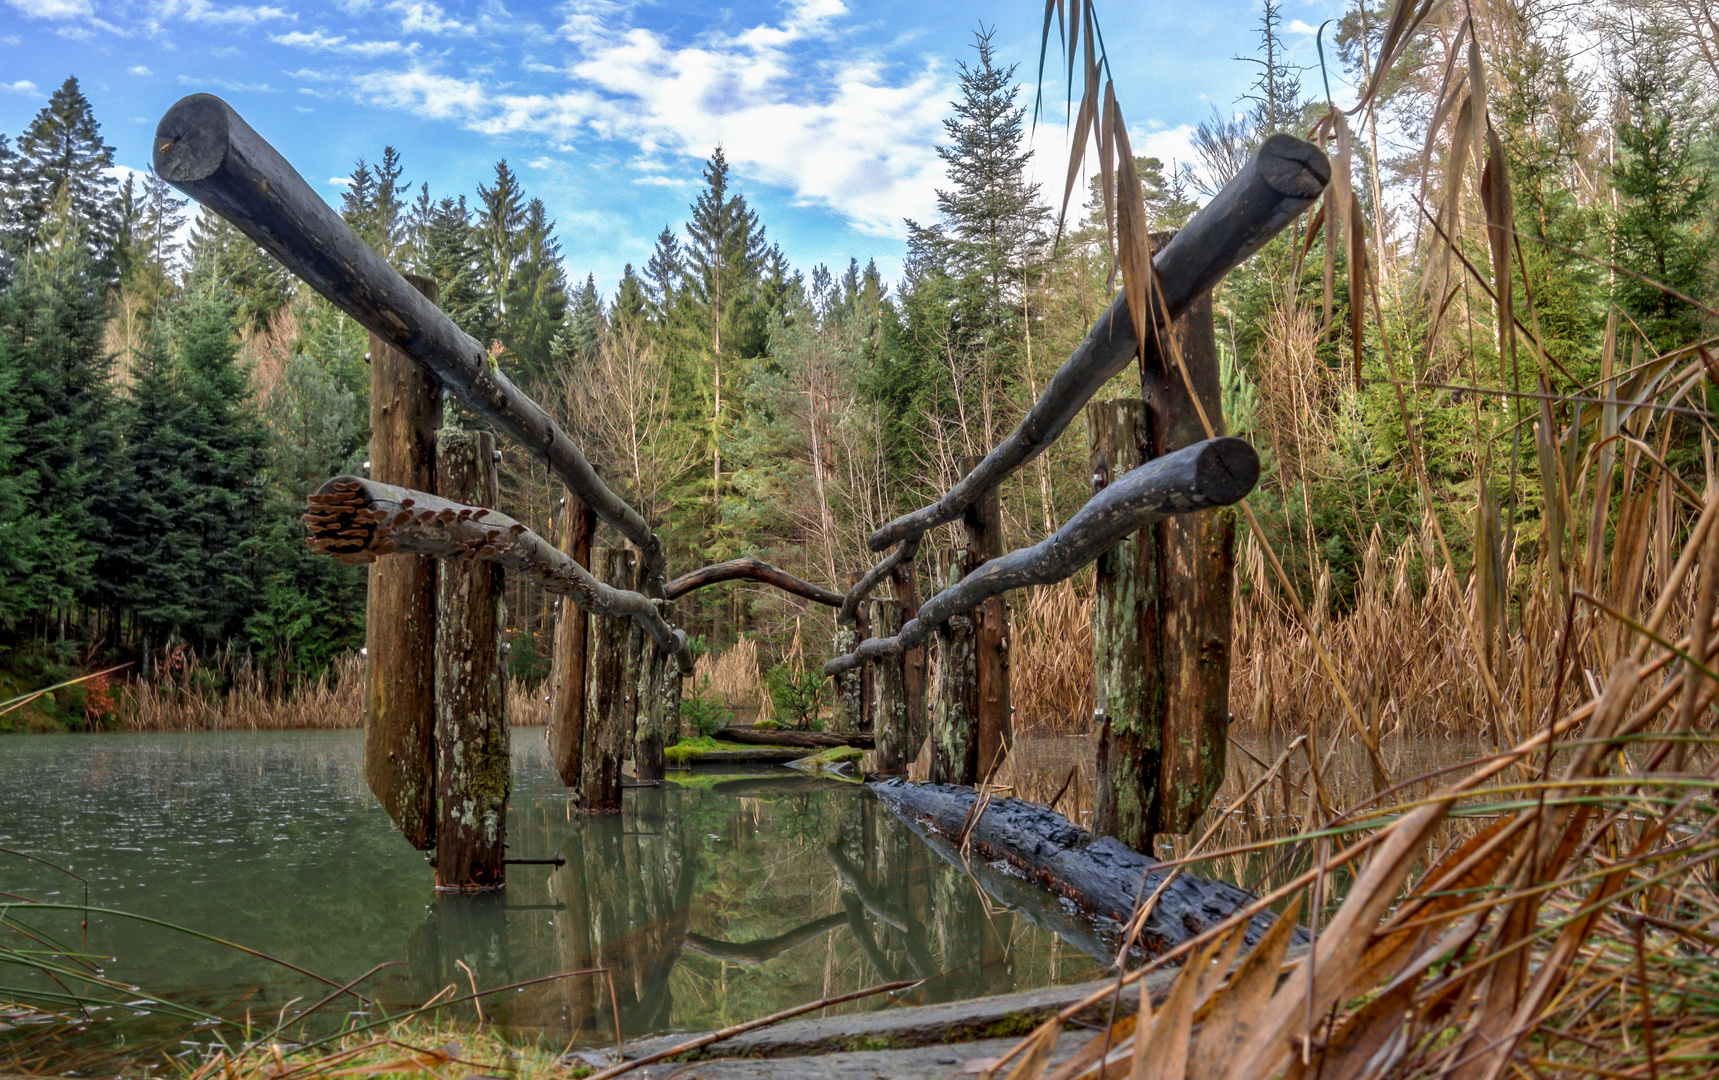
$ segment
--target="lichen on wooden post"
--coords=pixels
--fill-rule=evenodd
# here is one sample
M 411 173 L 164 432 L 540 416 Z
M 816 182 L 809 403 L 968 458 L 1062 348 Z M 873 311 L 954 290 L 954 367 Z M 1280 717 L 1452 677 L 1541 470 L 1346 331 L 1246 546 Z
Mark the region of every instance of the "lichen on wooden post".
M 926 690 L 927 678 L 927 649 L 922 644 L 906 651 L 904 655 L 903 683 L 908 719 L 909 757 L 916 757 L 928 734 Z M 909 560 L 896 565 L 890 576 L 894 598 L 900 602 L 903 624 L 917 616 L 920 600 L 915 562 Z
M 864 718 L 861 709 L 861 670 L 857 669 L 834 677 L 834 711 L 831 727 L 836 732 L 856 732 L 863 729 Z M 856 624 L 837 623 L 833 643 L 835 655 L 843 655 L 857 648 L 860 638 Z
M 988 776 L 1013 742 L 1010 680 L 1008 606 L 1003 596 L 991 597 L 972 612 L 974 665 L 976 684 L 977 769 L 980 779 Z M 998 492 L 994 487 L 964 512 L 963 521 L 970 560 L 967 572 L 972 573 L 986 562 L 1004 554 L 1005 548 Z M 963 460 L 964 472 L 972 473 L 984 458 L 973 456 Z
M 904 772 L 911 759 L 913 751 L 905 690 L 905 663 L 902 655 L 881 658 L 873 663 L 874 681 L 871 714 L 877 772 L 887 774 Z M 902 604 L 896 599 L 877 599 L 868 602 L 873 606 L 872 626 L 879 636 L 892 636 L 900 632 L 902 624 Z
M 435 844 L 435 639 L 437 559 L 403 555 L 374 562 L 369 571 L 366 636 L 369 675 L 364 727 L 364 771 L 367 784 L 410 844 L 423 851 Z M 422 491 L 435 491 L 435 446 L 443 412 L 437 380 L 404 354 L 374 335 L 370 336 L 370 477 Z M 438 292 L 435 280 L 407 274 L 407 280 L 434 303 Z
M 634 695 L 627 683 L 629 645 L 633 620 L 619 617 L 592 616 L 589 622 L 586 709 L 579 792 L 580 810 L 590 813 L 618 813 L 621 808 L 622 762 L 629 738 Z M 635 581 L 637 560 L 632 551 L 623 547 L 601 547 L 592 549 L 592 571 L 597 580 L 616 588 L 631 589 Z
M 975 626 L 972 614 L 959 614 L 937 628 L 935 659 L 929 690 L 929 778 L 932 782 L 969 785 L 978 783 L 978 687 L 975 651 Z M 968 549 L 944 549 L 934 554 L 934 591 L 944 589 L 964 578 L 972 569 L 972 555 Z
M 437 825 L 435 847 L 435 873 L 438 890 L 483 891 L 503 886 L 506 806 L 511 786 L 511 764 L 500 646 L 503 621 L 504 571 L 492 562 L 451 562 L 440 568 L 435 642 L 436 772 Z M 446 428 L 438 439 L 438 494 L 452 501 L 492 507 L 497 501 L 494 435 Z
M 1096 757 L 1098 788 L 1092 825 L 1095 836 L 1114 836 L 1129 847 L 1148 853 L 1161 822 L 1159 793 L 1163 691 L 1159 643 L 1160 623 L 1155 532 L 1148 527 L 1126 537 L 1097 559 L 1093 638 L 1097 708 L 1102 714 Z M 1150 456 L 1143 400 L 1110 400 L 1086 406 L 1093 488 L 1099 490 Z
M 565 596 L 558 601 L 550 685 L 546 737 L 552 765 L 566 787 L 580 786 L 586 701 L 588 637 L 588 614 Z M 590 569 L 591 544 L 597 521 L 596 513 L 570 491 L 566 491 L 560 527 L 560 549 L 581 566 Z

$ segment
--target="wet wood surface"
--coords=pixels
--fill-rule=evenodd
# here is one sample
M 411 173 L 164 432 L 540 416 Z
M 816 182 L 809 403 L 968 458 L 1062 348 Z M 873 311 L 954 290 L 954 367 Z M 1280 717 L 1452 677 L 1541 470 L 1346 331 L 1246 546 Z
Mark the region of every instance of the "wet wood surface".
M 582 759 L 589 618 L 585 609 L 565 598 L 558 605 L 551 670 L 546 737 L 551 763 L 564 784 L 572 788 L 579 784 Z M 563 503 L 559 549 L 575 564 L 589 571 L 591 545 L 597 522 L 596 515 L 570 490 Z

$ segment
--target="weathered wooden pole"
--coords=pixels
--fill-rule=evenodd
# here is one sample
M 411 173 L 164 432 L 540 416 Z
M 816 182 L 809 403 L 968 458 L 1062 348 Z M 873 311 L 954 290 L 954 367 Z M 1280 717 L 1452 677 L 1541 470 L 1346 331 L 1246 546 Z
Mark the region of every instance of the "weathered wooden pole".
M 559 600 L 551 673 L 546 737 L 552 764 L 565 786 L 578 787 L 581 782 L 589 619 L 587 613 L 567 598 Z M 598 521 L 594 512 L 569 490 L 563 505 L 559 548 L 582 567 L 590 568 L 591 541 Z
M 621 808 L 622 761 L 628 739 L 634 694 L 626 683 L 631 620 L 607 616 L 590 617 L 586 708 L 579 793 L 580 810 L 589 813 L 618 813 Z M 592 549 L 592 572 L 600 582 L 618 589 L 631 589 L 636 577 L 636 557 L 626 547 L 600 547 Z
M 1159 796 L 1163 691 L 1159 644 L 1160 624 L 1155 530 L 1149 526 L 1125 537 L 1097 559 L 1093 647 L 1097 685 L 1096 706 L 1103 716 L 1096 750 L 1098 786 L 1092 825 L 1095 836 L 1113 836 L 1131 848 L 1150 854 L 1154 835 L 1162 829 Z M 1145 403 L 1138 400 L 1111 400 L 1090 403 L 1086 410 L 1094 488 L 1099 491 L 1150 456 Z
M 928 734 L 926 693 L 927 659 L 925 646 L 921 645 L 907 650 L 904 655 L 903 683 L 908 717 L 909 745 L 908 755 L 910 759 L 916 757 Z M 900 602 L 903 624 L 916 617 L 919 609 L 919 596 L 917 574 L 912 560 L 896 565 L 890 578 L 895 599 Z
M 873 732 L 877 772 L 885 774 L 897 774 L 905 771 L 917 746 L 912 743 L 905 686 L 905 657 L 898 655 L 879 659 L 868 666 L 874 673 L 873 697 L 871 703 L 871 726 Z M 902 604 L 896 599 L 873 599 L 872 625 L 879 636 L 892 636 L 900 632 L 903 621 Z
M 865 730 L 870 721 L 868 687 L 871 677 L 869 665 L 862 665 L 855 670 L 838 676 L 835 681 L 833 730 L 840 732 L 854 732 Z M 853 622 L 845 622 L 838 616 L 834 644 L 837 655 L 850 651 L 869 636 L 868 629 L 869 616 L 865 604 L 861 603 L 855 608 Z M 849 576 L 848 583 L 850 587 L 856 584 L 862 575 L 856 573 Z
M 369 676 L 365 726 L 365 777 L 368 785 L 410 844 L 423 851 L 435 844 L 435 633 L 438 562 L 433 558 L 404 556 L 376 561 L 369 572 L 366 636 Z M 440 386 L 430 373 L 374 334 L 370 339 L 370 477 L 423 491 L 435 491 L 435 448 L 442 415 Z M 409 282 L 434 305 L 439 290 L 432 279 L 408 274 Z
M 472 892 L 503 887 L 506 805 L 512 782 L 501 646 L 505 571 L 493 562 L 451 562 L 439 570 L 437 626 L 435 640 L 437 830 L 435 844 L 435 872 L 438 890 Z M 492 433 L 444 429 L 438 441 L 437 492 L 450 500 L 484 506 L 497 503 L 495 443 Z
M 637 728 L 634 745 L 635 774 L 639 780 L 662 780 L 665 768 L 664 748 L 677 740 L 679 735 L 682 676 L 674 659 L 648 638 L 643 637 L 645 656 L 637 686 Z
M 977 766 L 979 779 L 985 778 L 1013 743 L 1009 664 L 1010 641 L 1006 600 L 1001 596 L 989 598 L 972 613 L 974 628 L 974 663 L 977 685 Z M 993 487 L 962 513 L 969 557 L 968 573 L 1005 552 L 998 490 Z M 975 472 L 984 458 L 973 456 L 963 460 L 964 473 Z
M 1161 601 L 1164 711 L 1160 781 L 1161 832 L 1189 833 L 1223 782 L 1226 764 L 1233 580 L 1236 513 L 1224 508 L 1164 520 L 1155 526 Z M 1143 390 L 1149 404 L 1152 455 L 1157 458 L 1208 438 L 1201 411 L 1215 436 L 1225 435 L 1211 293 L 1198 296 L 1171 326 L 1176 348 L 1147 348 L 1142 365 Z M 1188 378 L 1174 365 L 1178 352 Z
M 978 783 L 978 705 L 979 693 L 975 655 L 976 627 L 971 613 L 957 614 L 936 629 L 935 671 L 931 679 L 929 710 L 929 778 L 932 782 L 968 785 Z M 974 565 L 969 549 L 944 549 L 934 555 L 934 587 L 940 591 L 966 577 Z

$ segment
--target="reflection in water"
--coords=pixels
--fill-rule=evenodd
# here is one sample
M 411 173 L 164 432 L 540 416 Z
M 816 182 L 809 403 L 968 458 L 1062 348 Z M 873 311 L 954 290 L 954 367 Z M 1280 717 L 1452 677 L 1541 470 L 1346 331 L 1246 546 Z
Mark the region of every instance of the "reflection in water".
M 362 785 L 356 731 L 146 736 L 15 737 L 0 744 L 0 845 L 44 855 L 92 878 L 92 903 L 168 920 L 251 946 L 342 983 L 380 963 L 394 962 L 361 988 L 388 1012 L 558 973 L 600 966 L 613 978 L 585 976 L 542 982 L 484 1000 L 485 1018 L 529 1036 L 591 1044 L 612 1040 L 615 1009 L 627 1036 L 722 1026 L 886 980 L 926 978 L 910 995 L 850 1002 L 834 1012 L 958 998 L 1094 977 L 1107 947 L 1047 895 L 1008 876 L 941 855 L 857 786 L 781 772 L 767 775 L 674 774 L 661 788 L 628 789 L 621 816 L 582 817 L 554 776 L 535 733 L 517 732 L 509 856 L 566 858 L 565 866 L 513 866 L 502 894 L 436 896 L 424 858 L 402 844 Z M 228 1016 L 290 1017 L 329 988 L 261 960 L 123 918 L 91 919 L 91 944 L 116 978 Z M 70 900 L 66 883 L 34 865 L 0 857 L 0 890 Z M 342 1021 L 346 1004 L 324 1008 L 305 1027 Z M 44 917 L 46 928 L 68 934 L 77 919 Z

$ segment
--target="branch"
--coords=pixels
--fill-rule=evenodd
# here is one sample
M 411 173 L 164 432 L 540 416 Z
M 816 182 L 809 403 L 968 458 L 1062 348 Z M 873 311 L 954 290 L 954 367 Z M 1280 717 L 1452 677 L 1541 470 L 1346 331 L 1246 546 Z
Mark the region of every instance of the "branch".
M 687 573 L 668 582 L 663 593 L 668 600 L 675 600 L 686 594 L 711 585 L 730 580 L 751 580 L 770 585 L 789 593 L 823 605 L 837 607 L 843 603 L 843 595 L 817 586 L 756 558 L 739 558 L 712 565 Z
M 1054 534 L 1030 548 L 1019 549 L 988 561 L 963 579 L 929 599 L 896 637 L 867 639 L 853 652 L 830 660 L 823 669 L 827 675 L 839 675 L 860 666 L 867 659 L 896 655 L 923 642 L 937 626 L 1003 592 L 1031 585 L 1054 583 L 1070 576 L 1123 537 L 1166 518 L 1237 502 L 1251 491 L 1258 478 L 1259 462 L 1254 448 L 1243 439 L 1224 437 L 1204 441 L 1149 461 L 1113 480 Z
M 837 620 L 839 624 L 852 625 L 856 623 L 858 606 L 884 577 L 904 562 L 911 563 L 917 552 L 920 538 L 916 536 L 902 542 L 891 554 L 869 569 L 841 600 Z
M 590 613 L 634 619 L 665 652 L 675 656 L 683 675 L 691 675 L 692 661 L 685 631 L 669 626 L 653 600 L 638 592 L 616 589 L 597 580 L 583 567 L 520 522 L 494 511 L 462 505 L 427 493 L 346 475 L 327 480 L 309 499 L 309 507 L 303 518 L 310 531 L 309 547 L 349 563 L 367 563 L 392 552 L 438 558 L 491 561 L 524 576 L 551 593 L 570 597 L 578 607 Z
M 1235 266 L 1262 247 L 1316 199 L 1330 179 L 1330 166 L 1325 156 L 1315 145 L 1281 133 L 1268 139 L 1245 167 L 1152 260 L 1162 301 L 1172 322 Z M 1139 347 L 1125 299 L 1120 293 L 1048 383 L 1047 388 L 1011 435 L 936 503 L 897 518 L 871 535 L 867 543 L 873 552 L 921 535 L 939 525 L 955 520 L 1013 471 L 1033 459 L 1059 437 L 1096 391 L 1133 361 Z

